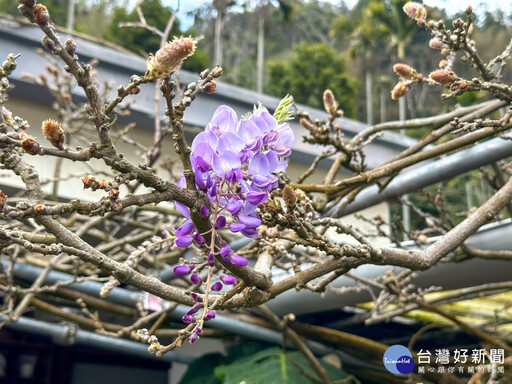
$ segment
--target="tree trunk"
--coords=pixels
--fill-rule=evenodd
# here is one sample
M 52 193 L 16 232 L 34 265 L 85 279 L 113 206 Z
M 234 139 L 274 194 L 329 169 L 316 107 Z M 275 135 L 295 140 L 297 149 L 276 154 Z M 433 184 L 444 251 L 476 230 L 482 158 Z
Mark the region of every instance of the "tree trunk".
M 214 64 L 221 66 L 222 64 L 222 41 L 221 34 L 222 36 L 223 18 L 224 10 L 220 6 L 217 10 L 217 16 L 215 20 L 214 41 Z
M 383 88 L 381 88 L 380 93 L 380 123 L 382 123 L 386 121 L 386 100 L 387 94 Z
M 264 24 L 265 24 L 263 12 L 261 10 L 258 22 L 258 34 L 257 57 L 257 92 L 263 93 L 264 71 Z
M 367 68 L 365 72 L 366 90 L 366 106 L 367 124 L 369 125 L 373 125 L 373 115 L 372 82 L 372 78 L 371 73 Z

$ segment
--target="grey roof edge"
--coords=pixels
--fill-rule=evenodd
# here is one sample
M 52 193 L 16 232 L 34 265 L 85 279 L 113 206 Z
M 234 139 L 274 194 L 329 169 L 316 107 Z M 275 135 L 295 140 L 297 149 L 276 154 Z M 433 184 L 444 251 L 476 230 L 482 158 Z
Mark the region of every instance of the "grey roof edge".
M 64 38 L 71 36 L 75 39 L 79 48 L 77 53 L 82 57 L 93 58 L 101 58 L 101 61 L 112 66 L 121 68 L 141 74 L 145 72 L 145 58 L 114 44 L 106 41 L 70 31 L 62 28 L 57 28 L 58 33 Z M 247 109 L 251 110 L 253 104 L 259 101 L 270 110 L 274 110 L 278 106 L 280 98 L 260 93 L 234 85 L 223 82 L 218 82 L 216 95 L 224 98 L 228 101 L 235 100 L 239 103 L 247 105 Z M 8 35 L 18 39 L 27 40 L 31 45 L 40 46 L 41 33 L 33 33 L 38 27 L 24 20 L 0 13 L 0 34 Z M 383 145 L 395 148 L 407 148 L 416 142 L 413 138 L 387 131 L 375 141 Z M 344 132 L 349 136 L 353 136 L 366 127 L 365 123 L 343 117 L 337 119 Z M 297 103 L 298 109 L 307 110 L 313 119 L 326 119 L 326 113 L 322 110 Z M 179 76 L 182 83 L 190 83 L 197 80 L 197 74 L 184 70 L 180 70 Z

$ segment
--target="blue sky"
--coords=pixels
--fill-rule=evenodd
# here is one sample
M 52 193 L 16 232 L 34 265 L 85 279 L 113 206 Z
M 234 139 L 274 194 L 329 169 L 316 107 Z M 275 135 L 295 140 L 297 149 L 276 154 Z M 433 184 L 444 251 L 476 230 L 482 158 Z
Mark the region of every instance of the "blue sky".
M 479 0 L 475 1 L 465 0 L 424 0 L 424 3 L 429 6 L 433 6 L 441 8 L 449 8 L 448 10 L 450 14 L 456 13 L 465 10 L 470 3 L 477 13 L 478 10 L 487 9 L 493 11 L 499 9 L 501 9 L 508 13 L 512 13 L 512 2 L 505 0 L 491 0 L 483 1 Z M 180 4 L 179 17 L 182 23 L 182 27 L 185 29 L 192 25 L 193 19 L 186 16 L 187 12 L 194 10 L 206 3 L 210 3 L 212 1 L 200 0 L 181 0 L 179 3 Z M 162 0 L 163 3 L 174 8 L 177 6 L 179 0 Z M 357 3 L 358 0 L 344 0 L 350 7 Z M 335 4 L 340 2 L 337 0 L 323 0 Z

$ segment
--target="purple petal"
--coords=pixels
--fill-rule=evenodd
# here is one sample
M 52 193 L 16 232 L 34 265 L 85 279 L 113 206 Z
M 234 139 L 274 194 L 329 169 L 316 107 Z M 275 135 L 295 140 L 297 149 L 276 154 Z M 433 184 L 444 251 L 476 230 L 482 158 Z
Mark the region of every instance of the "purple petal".
M 194 241 L 199 244 L 203 244 L 205 243 L 205 239 L 204 238 L 200 233 L 196 233 L 194 236 Z
M 250 238 L 254 238 L 258 237 L 259 233 L 257 229 L 250 228 L 246 228 L 240 232 L 246 237 Z
M 226 224 L 226 217 L 222 215 L 220 215 L 217 219 L 215 224 L 215 228 L 218 229 L 219 229 L 223 228 Z
M 211 310 L 209 311 L 208 311 L 204 317 L 204 321 L 208 321 L 215 318 L 216 314 L 216 312 L 212 310 Z
M 236 215 L 241 209 L 243 205 L 243 201 L 241 200 L 235 200 L 226 205 L 226 209 L 233 215 Z
M 201 216 L 205 217 L 209 217 L 209 213 L 208 208 L 204 205 L 202 205 L 200 209 L 200 212 Z
M 260 117 L 265 121 L 269 128 L 269 130 L 277 130 L 278 126 L 277 120 L 271 115 L 265 107 L 260 107 L 254 114 Z
M 202 304 L 200 303 L 196 303 L 192 308 L 188 310 L 186 314 L 189 315 L 191 315 L 198 312 L 199 309 L 202 308 Z
M 187 220 L 186 222 L 175 231 L 175 236 L 179 238 L 183 237 L 184 236 L 188 236 L 192 234 L 195 229 L 195 227 L 192 221 L 193 220 Z
M 237 116 L 234 110 L 226 105 L 221 105 L 223 106 L 218 107 L 213 116 L 211 120 L 212 126 L 218 128 L 221 134 L 225 132 L 235 132 L 237 124 Z
M 233 232 L 238 232 L 246 228 L 246 226 L 244 224 L 240 223 L 231 223 L 229 226 L 230 230 Z
M 203 302 L 203 298 L 196 293 L 192 291 L 191 296 L 194 300 L 195 301 L 199 303 Z
M 222 178 L 224 178 L 227 172 L 234 169 L 240 169 L 241 165 L 240 159 L 236 153 L 228 150 L 223 152 L 219 155 L 214 154 L 212 164 L 212 168 L 216 175 Z
M 230 260 L 231 264 L 238 266 L 244 266 L 248 264 L 248 260 L 241 256 L 237 254 L 231 254 L 230 256 Z
M 219 291 L 221 290 L 223 286 L 221 282 L 215 282 L 215 283 L 211 285 L 211 290 L 214 291 Z
M 261 226 L 261 219 L 255 217 L 244 215 L 239 215 L 238 218 L 239 222 L 243 224 L 248 228 L 257 228 L 260 224 Z
M 240 120 L 240 121 L 237 128 L 237 133 L 240 138 L 246 143 L 254 139 L 259 137 L 261 134 L 261 132 L 257 125 L 252 121 L 248 119 L 244 119 L 246 120 Z
M 225 257 L 226 256 L 231 252 L 231 247 L 229 246 L 223 246 L 225 247 L 221 248 L 219 252 L 221 256 Z
M 182 276 L 189 274 L 195 266 L 192 264 L 185 264 L 183 265 L 182 265 L 174 267 L 173 271 L 175 275 Z
M 196 170 L 194 177 L 195 177 L 195 181 L 196 185 L 199 190 L 206 191 L 206 185 L 203 178 L 202 174 Z
M 223 282 L 224 284 L 229 285 L 235 284 L 237 280 L 236 277 L 229 275 L 221 275 L 220 278 Z
M 254 205 L 258 205 L 263 203 L 267 200 L 268 196 L 269 195 L 265 192 L 260 192 L 252 191 L 248 193 L 247 192 L 246 198 L 248 202 Z
M 202 280 L 200 276 L 196 274 L 191 274 L 190 277 L 190 281 L 194 284 L 198 284 L 202 283 Z
M 278 142 L 281 145 L 288 147 L 292 147 L 295 141 L 295 139 L 293 131 L 289 125 L 289 124 L 285 123 L 281 125 L 280 125 L 277 131 L 279 133 Z
M 191 236 L 182 236 L 184 237 L 177 238 L 175 242 L 176 245 L 180 247 L 189 247 L 191 244 L 193 240 L 193 237 Z
M 176 208 L 183 216 L 189 219 L 190 219 L 190 212 L 189 208 L 180 202 L 178 201 L 174 201 Z
M 196 320 L 193 316 L 189 315 L 184 315 L 182 318 L 183 322 L 188 323 L 186 324 L 190 324 L 196 322 Z
M 278 144 L 278 145 L 275 146 L 275 150 L 278 156 L 279 155 L 281 157 L 287 157 L 291 155 L 291 148 L 283 145 Z
M 212 267 L 215 265 L 215 259 L 214 254 L 210 252 L 208 255 L 207 260 L 209 266 Z
M 269 167 L 269 163 L 267 158 L 265 154 L 259 152 L 254 155 L 249 164 L 248 173 L 251 175 L 255 175 L 266 176 L 269 172 L 270 171 Z
M 236 134 L 232 132 L 225 132 L 219 140 L 217 150 L 218 154 L 228 150 L 238 153 L 245 148 L 245 143 L 243 139 Z

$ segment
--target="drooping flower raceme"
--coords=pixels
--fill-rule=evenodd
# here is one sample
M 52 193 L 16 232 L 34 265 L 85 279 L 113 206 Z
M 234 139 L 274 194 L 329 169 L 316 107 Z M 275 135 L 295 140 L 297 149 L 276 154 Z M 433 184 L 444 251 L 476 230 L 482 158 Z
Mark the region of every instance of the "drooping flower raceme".
M 278 186 L 278 173 L 285 170 L 287 166 L 286 158 L 290 156 L 294 138 L 293 130 L 285 121 L 290 117 L 288 109 L 292 98 L 284 98 L 273 117 L 265 107 L 257 108 L 248 118 L 239 120 L 234 110 L 227 106 L 222 106 L 217 109 L 204 131 L 196 136 L 191 147 L 191 162 L 194 169 L 197 189 L 205 193 L 209 201 L 209 206 L 203 206 L 200 211 L 201 215 L 210 220 L 212 228 L 209 232 L 212 239 L 209 249 L 207 261 L 201 264 L 186 264 L 175 267 L 175 275 L 188 275 L 193 284 L 203 284 L 203 279 L 192 271 L 208 267 L 204 300 L 195 293 L 194 299 L 197 303 L 182 320 L 189 324 L 198 322 L 189 339 L 191 342 L 197 339 L 202 331 L 203 322 L 215 318 L 215 312 L 208 309 L 208 296 L 210 292 L 220 291 L 224 285 L 236 284 L 236 277 L 224 274 L 217 276 L 218 281 L 211 283 L 212 273 L 216 255 L 229 265 L 244 266 L 248 264 L 248 260 L 232 251 L 231 247 L 222 240 L 218 230 L 225 228 L 250 238 L 257 237 L 261 220 L 255 209 L 267 200 L 269 191 Z M 188 247 L 193 243 L 204 244 L 206 233 L 198 233 L 191 218 L 189 208 L 179 202 L 175 202 L 176 207 L 187 220 L 175 232 L 177 246 Z M 203 309 L 201 316 L 192 316 L 202 305 Z M 183 176 L 178 185 L 185 188 L 185 180 Z

